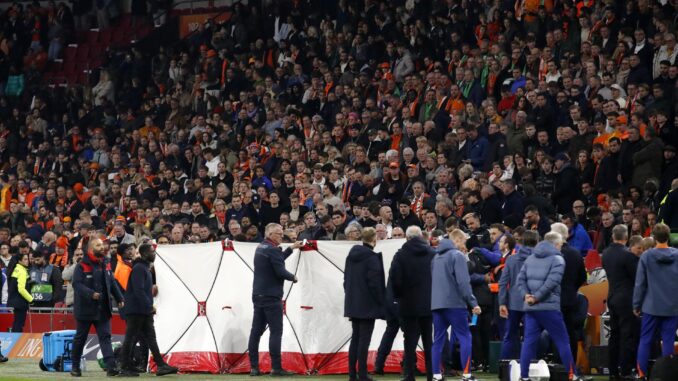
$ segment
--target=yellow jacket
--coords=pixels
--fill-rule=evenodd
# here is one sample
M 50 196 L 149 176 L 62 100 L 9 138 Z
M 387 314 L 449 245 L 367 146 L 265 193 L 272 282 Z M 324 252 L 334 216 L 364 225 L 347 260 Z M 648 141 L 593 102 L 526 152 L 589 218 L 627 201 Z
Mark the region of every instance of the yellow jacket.
M 26 283 L 29 277 L 28 271 L 22 264 L 17 264 L 10 276 L 17 279 L 17 289 L 20 295 L 30 304 L 33 300 L 32 296 L 26 289 Z

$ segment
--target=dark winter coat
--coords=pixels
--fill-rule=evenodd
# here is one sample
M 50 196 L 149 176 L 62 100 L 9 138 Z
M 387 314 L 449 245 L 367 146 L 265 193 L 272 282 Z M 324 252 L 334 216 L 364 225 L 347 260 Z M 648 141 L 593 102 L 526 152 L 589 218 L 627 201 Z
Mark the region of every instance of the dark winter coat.
M 125 314 L 142 315 L 151 315 L 153 312 L 153 299 L 152 292 L 153 280 L 149 263 L 140 259 L 134 260 L 134 265 L 132 269 L 125 294 Z
M 343 284 L 345 293 L 344 312 L 345 317 L 361 319 L 383 319 L 385 315 L 385 279 L 382 255 L 374 252 L 372 247 L 365 245 L 352 246 L 346 259 Z
M 627 247 L 617 243 L 613 243 L 603 252 L 602 259 L 602 265 L 607 277 L 609 284 L 607 304 L 614 307 L 631 310 L 634 285 L 638 263 L 638 257 L 629 251 Z
M 284 251 L 269 240 L 266 240 L 256 248 L 254 260 L 253 295 L 273 296 L 281 299 L 283 295 L 284 280 L 293 281 L 295 275 L 286 270 L 284 261 L 291 255 L 293 250 L 290 246 Z
M 74 313 L 76 320 L 89 321 L 96 321 L 109 319 L 112 315 L 113 298 L 120 304 L 123 300 L 123 296 L 121 292 L 113 278 L 110 263 L 105 257 L 101 258 L 96 258 L 93 254 L 88 253 L 75 268 L 72 280 L 72 284 L 74 291 Z M 94 293 L 99 293 L 101 297 L 97 300 L 93 299 Z
M 423 238 L 412 238 L 406 242 L 396 254 L 393 259 L 389 273 L 389 280 L 393 288 L 394 296 L 397 300 L 399 305 L 399 312 L 401 317 L 424 317 L 431 316 L 431 261 L 435 252 Z

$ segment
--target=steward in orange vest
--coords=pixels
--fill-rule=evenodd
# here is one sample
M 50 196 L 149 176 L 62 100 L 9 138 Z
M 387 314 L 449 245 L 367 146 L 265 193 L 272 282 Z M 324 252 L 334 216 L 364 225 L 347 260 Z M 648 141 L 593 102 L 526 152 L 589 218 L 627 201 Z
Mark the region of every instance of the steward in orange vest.
M 117 261 L 114 272 L 114 278 L 123 291 L 127 290 L 127 286 L 132 269 L 132 261 L 138 254 L 134 245 L 128 244 L 119 244 L 116 257 Z

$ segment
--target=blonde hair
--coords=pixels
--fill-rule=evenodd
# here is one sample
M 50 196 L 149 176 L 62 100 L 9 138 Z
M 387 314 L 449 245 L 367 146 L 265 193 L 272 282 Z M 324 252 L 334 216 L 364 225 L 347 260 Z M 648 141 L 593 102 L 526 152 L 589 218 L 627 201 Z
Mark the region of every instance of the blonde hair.
M 372 243 L 376 241 L 376 231 L 374 228 L 370 227 L 365 227 L 367 228 L 363 228 L 362 233 L 361 231 L 362 242 L 367 243 Z

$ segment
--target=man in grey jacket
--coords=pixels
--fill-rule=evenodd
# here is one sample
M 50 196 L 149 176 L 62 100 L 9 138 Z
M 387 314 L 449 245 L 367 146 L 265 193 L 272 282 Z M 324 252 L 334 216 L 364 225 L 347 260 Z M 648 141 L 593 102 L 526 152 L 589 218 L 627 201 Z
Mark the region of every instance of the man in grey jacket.
M 463 380 L 473 380 L 470 369 L 471 365 L 472 339 L 468 324 L 468 308 L 472 308 L 473 314 L 479 315 L 481 310 L 471 289 L 469 272 L 466 258 L 456 247 L 450 239 L 443 239 L 438 246 L 437 251 L 431 262 L 432 279 L 431 308 L 433 316 L 434 334 L 434 341 L 432 347 L 433 380 L 442 380 L 441 368 L 441 356 L 448 329 L 452 325 L 452 331 L 460 346 L 461 362 L 463 370 Z
M 520 355 L 521 380 L 528 380 L 530 361 L 536 357 L 537 346 L 543 329 L 548 332 L 557 349 L 571 380 L 580 380 L 575 373 L 575 365 L 569 343 L 569 339 L 560 308 L 560 286 L 565 267 L 565 262 L 559 251 L 563 243 L 562 235 L 553 231 L 546 234 L 543 241 L 535 247 L 532 254 L 526 259 L 518 277 L 517 284 L 524 298 L 523 307 L 525 311 L 524 322 L 524 340 Z
M 651 346 L 656 330 L 659 330 L 662 341 L 662 356 L 667 356 L 674 353 L 674 338 L 678 323 L 678 299 L 675 295 L 675 286 L 678 275 L 678 250 L 669 246 L 670 228 L 661 222 L 653 227 L 652 234 L 657 243 L 655 248 L 648 250 L 641 256 L 637 267 L 633 297 L 633 311 L 636 316 L 641 316 L 641 334 L 637 357 L 638 374 L 641 379 L 646 379 Z
M 516 358 L 520 341 L 520 324 L 523 320 L 524 313 L 523 304 L 523 297 L 517 284 L 518 276 L 523 265 L 526 260 L 532 253 L 533 248 L 536 246 L 539 240 L 539 235 L 536 231 L 528 230 L 523 233 L 522 244 L 516 254 L 509 256 L 505 263 L 499 283 L 499 315 L 507 320 L 501 351 L 501 359 L 511 359 Z

